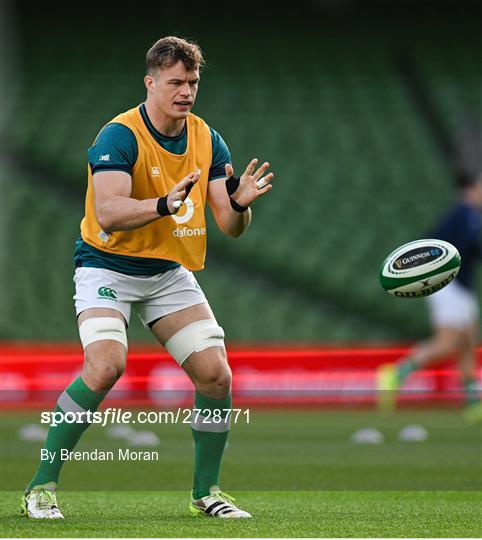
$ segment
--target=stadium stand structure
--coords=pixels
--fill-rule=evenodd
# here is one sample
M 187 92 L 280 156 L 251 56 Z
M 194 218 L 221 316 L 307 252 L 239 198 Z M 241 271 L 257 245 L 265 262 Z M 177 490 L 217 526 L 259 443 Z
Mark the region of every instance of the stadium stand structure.
M 78 233 L 78 227 L 82 214 L 82 208 L 68 199 L 60 201 L 53 190 L 45 187 L 42 176 L 34 173 L 27 174 L 13 162 L 7 161 L 5 165 L 4 200 L 8 202 L 1 213 L 2 249 L 0 253 L 0 264 L 3 276 L 0 316 L 1 338 L 57 340 L 75 340 L 77 336 L 72 298 L 74 291 L 73 281 L 72 242 Z M 363 332 L 375 340 L 386 336 L 383 332 L 321 302 L 308 302 L 298 296 L 294 290 L 279 287 L 271 283 L 268 276 L 253 275 L 237 267 L 237 263 L 220 260 L 216 254 L 209 257 L 208 270 L 197 275 L 207 296 L 211 299 L 218 318 L 228 335 L 237 340 L 252 340 L 261 334 L 264 340 L 316 341 L 320 337 L 320 327 L 325 333 L 330 329 L 334 340 L 348 340 L 353 334 L 353 327 L 359 324 Z M 130 335 L 133 339 L 150 340 L 134 313 L 132 314 Z M 233 294 L 233 281 L 242 289 L 243 294 Z
M 479 36 L 469 32 L 453 35 L 444 34 L 447 44 L 442 55 L 436 46 L 419 47 L 419 51 L 416 57 L 416 64 L 424 80 L 426 87 L 436 106 L 444 126 L 456 139 L 458 131 L 461 127 L 461 123 L 469 116 L 480 124 L 482 123 L 482 82 L 480 74 L 480 65 L 482 54 Z M 438 41 L 443 40 L 443 35 L 438 35 Z
M 262 44 L 240 34 L 237 48 L 219 48 L 219 36 L 196 34 L 210 63 L 203 77 L 195 111 L 221 133 L 230 147 L 238 174 L 252 156 L 271 161 L 277 184 L 271 195 L 254 205 L 255 218 L 248 234 L 236 241 L 221 236 L 211 218 L 207 269 L 198 277 L 230 339 L 338 341 L 407 340 L 422 336 L 428 327 L 424 307 L 387 296 L 378 284 L 378 267 L 388 252 L 401 243 L 422 237 L 453 195 L 451 178 L 404 86 L 386 38 L 361 31 L 340 36 L 335 29 L 320 33 L 311 28 L 292 37 L 303 43 L 303 56 L 297 48 L 286 49 L 284 31 L 266 33 Z M 85 182 L 86 151 L 99 128 L 116 114 L 144 100 L 142 57 L 148 44 L 164 32 L 162 27 L 125 39 L 113 33 L 101 41 L 93 33 L 71 35 L 59 25 L 49 36 L 42 35 L 42 50 L 33 48 L 36 34 L 28 35 L 18 54 L 21 65 L 28 50 L 29 63 L 13 77 L 6 109 L 8 129 L 1 135 L 11 159 L 6 176 L 8 204 L 6 243 L 3 254 L 6 280 L 2 337 L 72 338 L 75 333 L 74 323 L 66 320 L 71 311 L 71 256 L 81 214 Z M 458 63 L 455 76 L 442 63 L 447 52 L 442 33 L 416 56 L 438 109 L 452 128 L 461 101 L 471 106 L 476 101 L 477 83 L 464 39 L 451 47 L 450 56 Z M 148 338 L 134 324 L 132 338 Z M 30 208 L 18 221 L 15 208 Z M 36 180 L 47 177 L 48 193 Z M 68 206 L 55 190 L 69 197 Z

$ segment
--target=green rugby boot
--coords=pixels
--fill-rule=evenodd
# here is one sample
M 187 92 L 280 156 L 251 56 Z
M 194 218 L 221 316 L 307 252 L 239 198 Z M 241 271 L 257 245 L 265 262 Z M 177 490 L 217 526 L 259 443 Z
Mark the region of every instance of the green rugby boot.
M 395 364 L 384 364 L 379 367 L 377 371 L 377 400 L 378 408 L 382 411 L 392 411 L 396 408 L 397 400 L 397 396 L 400 386 L 397 367 Z
M 463 412 L 464 419 L 468 424 L 472 425 L 481 424 L 482 422 L 482 402 L 479 401 L 466 405 Z
M 64 517 L 59 508 L 57 503 L 55 490 L 56 484 L 53 482 L 47 484 L 35 486 L 29 491 L 24 493 L 21 500 L 21 515 L 27 517 L 35 519 L 63 519 Z
M 195 516 L 206 516 L 220 518 L 252 518 L 251 514 L 236 507 L 233 503 L 235 498 L 221 491 L 218 486 L 211 486 L 210 490 L 210 494 L 197 500 L 192 499 L 189 508 L 191 513 Z

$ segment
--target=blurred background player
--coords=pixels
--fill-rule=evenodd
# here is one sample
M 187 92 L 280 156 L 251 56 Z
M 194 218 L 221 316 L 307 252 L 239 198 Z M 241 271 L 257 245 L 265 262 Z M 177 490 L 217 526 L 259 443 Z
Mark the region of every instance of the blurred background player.
M 451 357 L 455 357 L 460 370 L 465 397 L 465 416 L 470 423 L 482 420 L 482 409 L 476 375 L 477 362 L 476 351 L 479 335 L 479 303 L 475 288 L 476 265 L 480 262 L 482 255 L 481 233 L 482 229 L 482 172 L 472 173 L 461 167 L 456 179 L 459 195 L 456 202 L 442 218 L 429 236 L 451 242 L 459 251 L 462 262 L 460 270 L 454 281 L 440 291 L 426 298 L 433 332 L 432 338 L 419 344 L 404 358 L 397 364 L 386 364 L 381 366 L 378 373 L 378 398 L 380 408 L 388 410 L 396 406 L 397 392 L 411 373 L 426 367 L 435 362 Z

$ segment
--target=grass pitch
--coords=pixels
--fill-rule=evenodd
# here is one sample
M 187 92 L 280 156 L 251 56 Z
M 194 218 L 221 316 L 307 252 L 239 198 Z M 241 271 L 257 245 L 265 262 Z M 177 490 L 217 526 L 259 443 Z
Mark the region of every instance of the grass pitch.
M 156 432 L 160 439 L 159 460 L 152 462 L 70 462 L 64 466 L 58 499 L 67 520 L 59 522 L 32 521 L 19 516 L 20 493 L 36 469 L 41 443 L 20 441 L 19 428 L 27 423 L 38 422 L 39 414 L 5 413 L 2 418 L 1 435 L 1 523 L 3 535 L 12 537 L 97 537 L 396 537 L 480 537 L 482 532 L 481 451 L 481 429 L 463 424 L 459 411 L 406 411 L 383 417 L 373 412 L 350 411 L 290 410 L 254 411 L 250 422 L 233 426 L 224 460 L 222 487 L 237 497 L 237 504 L 254 514 L 252 520 L 221 520 L 191 517 L 188 511 L 189 491 L 191 485 L 193 444 L 187 425 L 141 426 Z M 108 438 L 106 430 L 92 426 L 82 440 L 78 450 L 127 448 L 129 443 Z M 385 440 L 381 445 L 354 445 L 349 440 L 354 430 L 374 426 L 384 434 Z M 426 427 L 429 439 L 421 444 L 398 441 L 397 434 L 403 426 L 416 423 Z
M 67 520 L 51 522 L 30 520 L 16 515 L 19 497 L 17 492 L 3 492 L 1 515 L 3 536 L 13 537 L 229 537 L 480 537 L 481 496 L 467 492 L 238 492 L 239 505 L 249 510 L 255 516 L 250 520 L 220 520 L 204 517 L 192 517 L 187 513 L 188 493 L 131 492 L 83 492 L 63 492 L 58 498 Z

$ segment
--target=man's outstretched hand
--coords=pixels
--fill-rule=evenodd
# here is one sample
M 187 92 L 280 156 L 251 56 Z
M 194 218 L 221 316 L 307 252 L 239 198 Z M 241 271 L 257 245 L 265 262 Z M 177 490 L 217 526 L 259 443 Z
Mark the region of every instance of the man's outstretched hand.
M 233 181 L 234 179 L 234 171 L 232 165 L 228 163 L 224 166 L 227 178 L 227 188 L 229 196 L 241 207 L 249 207 L 252 202 L 272 189 L 271 182 L 275 174 L 271 172 L 263 176 L 269 167 L 269 163 L 265 162 L 256 170 L 258 159 L 254 158 L 248 165 L 244 173 L 239 179 L 239 184 L 236 186 Z M 237 188 L 233 191 L 233 186 Z
M 198 169 L 188 175 L 177 184 L 169 193 L 167 197 L 167 207 L 170 214 L 176 214 L 191 190 L 200 177 L 201 171 Z

